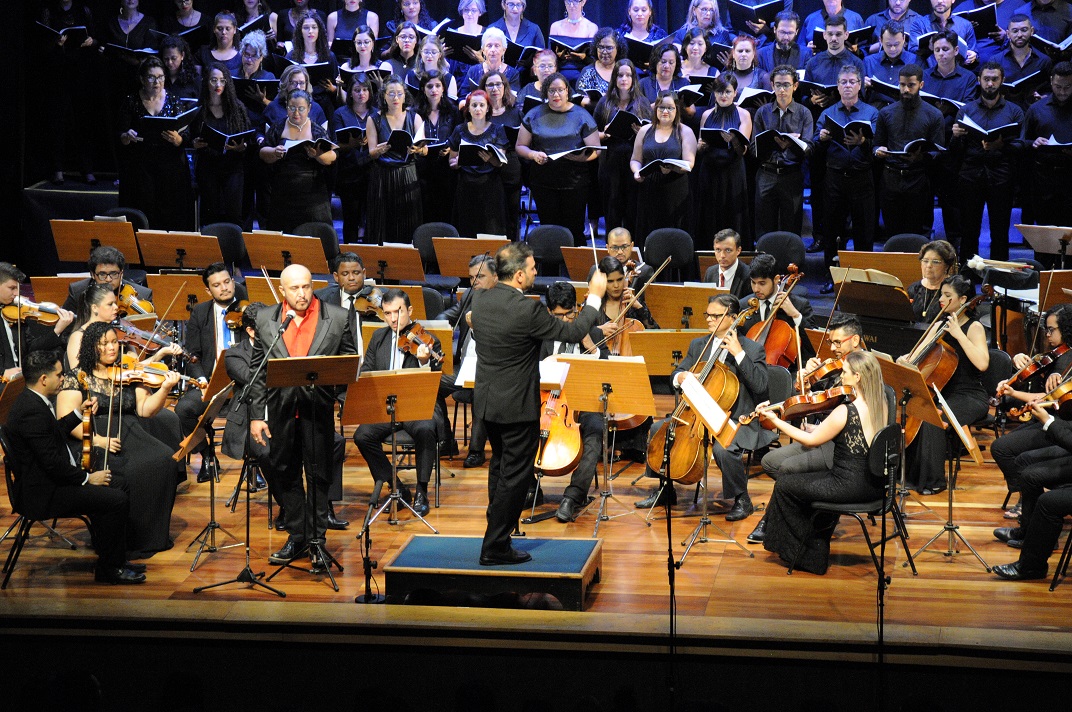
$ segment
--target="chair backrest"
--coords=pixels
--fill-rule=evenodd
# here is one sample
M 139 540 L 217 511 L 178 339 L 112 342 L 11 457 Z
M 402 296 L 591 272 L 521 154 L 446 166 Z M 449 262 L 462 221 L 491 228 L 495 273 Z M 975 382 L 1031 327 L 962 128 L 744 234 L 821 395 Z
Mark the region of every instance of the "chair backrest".
M 770 254 L 776 258 L 776 269 L 778 274 L 785 274 L 789 265 L 793 264 L 802 270 L 804 269 L 806 254 L 805 246 L 801 237 L 793 233 L 784 231 L 777 231 L 768 233 L 760 237 L 756 244 L 756 252 Z
M 794 389 L 794 383 L 792 374 L 784 367 L 775 365 L 767 365 L 768 379 L 768 386 L 767 399 L 772 403 L 778 403 L 783 401 L 792 396 Z
M 1010 355 L 1003 350 L 991 348 L 989 352 L 989 364 L 986 370 L 981 374 L 980 379 L 987 393 L 992 396 L 996 393 L 998 383 L 1011 377 L 1016 370 Z
M 561 247 L 570 247 L 574 245 L 572 233 L 566 227 L 555 225 L 541 225 L 529 231 L 525 239 L 532 249 L 540 274 L 555 277 L 562 276 L 564 263 L 564 259 L 561 251 Z
M 428 319 L 433 319 L 445 310 L 444 300 L 443 295 L 437 290 L 424 285 L 422 292 L 425 304 L 425 312 Z
M 3 462 L 5 473 L 6 486 L 9 503 L 11 509 L 13 513 L 21 514 L 21 509 L 18 495 L 19 489 L 16 482 L 17 478 L 16 469 L 14 461 L 14 453 L 9 442 L 6 431 L 3 426 L 0 426 L 0 446 L 3 450 Z
M 889 237 L 885 242 L 883 246 L 883 252 L 918 253 L 921 248 L 929 242 L 928 238 L 922 235 L 911 233 L 902 233 Z
M 460 237 L 459 233 L 453 225 L 443 222 L 432 222 L 422 224 L 415 229 L 412 238 L 412 244 L 419 250 L 425 274 L 439 274 L 439 269 L 432 241 L 432 237 Z
M 884 509 L 888 510 L 895 498 L 897 482 L 900 469 L 901 445 L 901 431 L 899 423 L 891 423 L 878 432 L 875 436 L 870 446 L 868 456 L 868 473 L 874 483 L 883 487 L 885 491 L 884 500 Z
M 100 214 L 106 217 L 122 217 L 132 224 L 134 230 L 150 229 L 148 219 L 145 213 L 139 209 L 127 207 L 115 207 L 107 210 Z
M 303 223 L 295 228 L 293 234 L 298 236 L 315 237 L 321 240 L 326 259 L 330 263 L 335 256 L 339 254 L 339 236 L 333 225 L 328 223 L 315 221 Z
M 647 263 L 657 267 L 669 257 L 671 261 L 667 269 L 659 275 L 658 282 L 683 281 L 691 279 L 697 274 L 695 247 L 692 237 L 686 231 L 675 228 L 660 228 L 649 233 L 644 242 L 644 256 Z
M 225 264 L 231 265 L 250 266 L 248 255 L 244 241 L 242 227 L 232 223 L 221 222 L 206 225 L 201 228 L 201 234 L 217 237 Z

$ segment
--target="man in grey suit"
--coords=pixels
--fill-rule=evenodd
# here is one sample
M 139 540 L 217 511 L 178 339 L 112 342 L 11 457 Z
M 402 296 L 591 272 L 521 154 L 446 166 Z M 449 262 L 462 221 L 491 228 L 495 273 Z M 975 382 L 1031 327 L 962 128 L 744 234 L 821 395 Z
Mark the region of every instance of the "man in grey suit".
M 472 319 L 478 359 L 475 381 L 474 416 L 484 419 L 492 449 L 492 457 L 489 469 L 489 500 L 486 529 L 480 555 L 480 565 L 521 564 L 532 557 L 512 547 L 510 535 L 521 513 L 527 489 L 534 476 L 534 460 L 538 445 L 540 405 L 538 356 L 543 340 L 579 342 L 595 324 L 600 302 L 606 290 L 606 276 L 598 270 L 592 275 L 585 307 L 573 322 L 562 321 L 552 316 L 540 302 L 528 298 L 523 294 L 535 282 L 536 270 L 532 249 L 526 243 L 511 243 L 496 252 L 496 267 L 499 283 L 473 297 Z
M 259 445 L 269 443 L 269 453 L 264 463 L 270 486 L 279 495 L 286 512 L 285 527 L 289 534 L 287 544 L 268 558 L 272 563 L 283 564 L 307 554 L 310 537 L 323 541 L 328 522 L 329 469 L 333 450 L 333 426 L 334 388 L 291 387 L 267 389 L 266 368 L 261 370 L 251 384 L 250 428 L 253 441 Z M 311 272 L 301 265 L 291 265 L 282 271 L 280 278 L 284 302 L 258 312 L 255 340 L 250 361 L 251 372 L 256 373 L 264 359 L 313 356 L 350 355 L 356 352 L 346 310 L 317 299 L 313 293 Z M 315 492 L 315 513 L 311 508 L 312 492 L 307 493 L 302 480 L 303 468 Z M 325 568 L 326 562 L 313 561 L 314 568 Z

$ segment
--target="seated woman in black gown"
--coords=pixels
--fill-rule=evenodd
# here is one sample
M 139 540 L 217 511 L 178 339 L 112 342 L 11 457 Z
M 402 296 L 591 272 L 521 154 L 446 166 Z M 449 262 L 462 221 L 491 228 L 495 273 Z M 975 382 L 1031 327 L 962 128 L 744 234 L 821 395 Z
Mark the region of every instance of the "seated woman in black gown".
M 503 164 L 494 152 L 485 149 L 477 152 L 478 159 L 476 163 L 461 164 L 459 154 L 463 143 L 482 145 L 490 144 L 505 152 L 507 141 L 503 129 L 489 121 L 489 96 L 482 90 L 477 90 L 469 94 L 466 111 L 470 118 L 456 127 L 450 139 L 450 167 L 460 171 L 454 199 L 452 222 L 461 235 L 475 237 L 480 233 L 498 235 L 506 234 L 503 187 L 501 173 Z
M 244 184 L 245 154 L 248 146 L 256 142 L 250 138 L 226 142 L 222 152 L 212 147 L 201 137 L 211 130 L 228 136 L 249 130 L 250 124 L 246 109 L 238 99 L 232 79 L 226 66 L 221 63 L 214 63 L 205 68 L 204 82 L 200 103 L 201 112 L 194 128 L 195 139 L 192 144 L 196 150 L 195 169 L 201 201 L 200 214 L 202 226 L 218 222 L 242 223 L 242 200 Z
M 637 206 L 637 236 L 640 246 L 653 230 L 663 228 L 687 229 L 689 212 L 689 173 L 695 161 L 696 140 L 691 128 L 683 123 L 680 104 L 674 91 L 662 91 L 656 101 L 654 122 L 641 128 L 635 139 L 630 165 L 635 181 L 639 184 Z M 680 165 L 661 165 L 645 177 L 640 171 L 651 162 L 660 159 L 668 159 L 685 162 Z
M 372 112 L 375 98 L 373 80 L 363 73 L 357 73 L 353 78 L 348 88 L 347 104 L 337 109 L 332 118 L 331 129 L 333 140 L 340 146 L 336 151 L 339 157 L 336 191 L 340 198 L 343 220 L 343 243 L 354 244 L 359 242 L 364 232 L 371 158 L 365 133 L 369 116 Z M 349 127 L 360 127 L 362 133 L 344 141 L 340 139 L 338 132 Z
M 200 93 L 201 78 L 198 66 L 193 60 L 193 55 L 186 41 L 182 37 L 168 36 L 162 39 L 160 43 L 159 55 L 166 72 L 165 90 L 171 95 L 181 99 L 197 100 Z
M 309 10 L 300 18 L 294 38 L 292 50 L 287 54 L 287 58 L 300 65 L 328 64 L 329 79 L 323 79 L 307 89 L 326 117 L 330 117 L 336 108 L 335 97 L 338 89 L 333 80 L 339 75 L 338 63 L 334 53 L 330 51 L 326 29 L 318 12 Z
M 80 369 L 65 374 L 56 407 L 58 418 L 80 410 L 84 401 L 96 397 L 99 407 L 94 418 L 94 469 L 103 469 L 107 449 L 107 469 L 127 481 L 130 504 L 127 549 L 127 559 L 145 558 L 171 548 L 170 523 L 177 485 L 185 466 L 172 460 L 171 455 L 179 449 L 181 436 L 175 420 L 169 421 L 154 418 L 164 407 L 168 393 L 179 381 L 178 373 L 170 372 L 157 389 L 138 385 L 119 386 L 112 381 L 112 367 L 119 358 L 121 347 L 114 327 L 106 323 L 94 323 L 87 326 L 80 350 Z M 71 434 L 81 439 L 81 423 Z
M 747 176 L 744 159 L 752 133 L 752 119 L 749 113 L 734 103 L 737 88 L 735 76 L 728 73 L 717 78 L 713 86 L 715 105 L 703 113 L 701 120 L 701 137 L 697 144 L 699 164 L 697 187 L 693 202 L 697 209 L 695 236 L 697 249 L 706 250 L 712 249 L 714 235 L 722 229 L 731 228 L 739 234 L 746 245 L 754 244 L 749 207 Z M 702 133 L 705 129 L 717 131 L 713 139 L 703 140 Z M 740 131 L 745 137 L 743 143 L 730 129 Z
M 298 226 L 307 222 L 332 223 L 329 189 L 327 179 L 327 167 L 334 163 L 337 157 L 334 150 L 321 151 L 309 145 L 289 152 L 287 147 L 297 141 L 327 139 L 327 131 L 309 118 L 310 108 L 313 104 L 309 93 L 299 90 L 290 92 L 287 102 L 288 117 L 284 123 L 275 125 L 266 132 L 264 145 L 260 150 L 260 157 L 271 169 L 271 204 L 266 227 L 270 230 L 292 231 Z
M 237 19 L 232 13 L 225 11 L 216 14 L 214 19 L 212 41 L 200 49 L 198 56 L 200 66 L 206 68 L 215 61 L 224 64 L 233 77 L 239 72 L 242 62 L 240 52 L 237 46 Z
M 876 434 L 887 425 L 888 409 L 881 370 L 875 356 L 868 351 L 856 351 L 845 357 L 841 385 L 854 387 L 857 396 L 852 403 L 840 405 L 812 431 L 804 431 L 772 415 L 768 416 L 777 429 L 810 448 L 833 440 L 835 444 L 834 469 L 825 473 L 805 473 L 781 477 L 776 482 L 766 514 L 767 521 L 763 542 L 765 550 L 778 554 L 784 561 L 793 561 L 800 547 L 804 546 L 796 568 L 818 574 L 825 574 L 829 561 L 829 541 L 838 520 L 836 515 L 817 520 L 813 537 L 805 539 L 811 526 L 812 502 L 862 502 L 882 498 L 883 483 L 869 474 L 868 465 L 869 448 Z
M 636 68 L 630 60 L 624 59 L 615 63 L 612 83 L 606 96 L 596 105 L 594 117 L 601 130 L 600 137 L 607 149 L 599 157 L 598 184 L 603 206 L 606 228 L 608 232 L 617 227 L 623 227 L 633 233 L 635 229 L 637 184 L 633 179 L 629 166 L 636 134 L 641 128 L 639 123 L 633 124 L 628 136 L 607 134 L 606 129 L 619 110 L 629 112 L 641 120 L 652 120 L 651 103 L 641 94 Z

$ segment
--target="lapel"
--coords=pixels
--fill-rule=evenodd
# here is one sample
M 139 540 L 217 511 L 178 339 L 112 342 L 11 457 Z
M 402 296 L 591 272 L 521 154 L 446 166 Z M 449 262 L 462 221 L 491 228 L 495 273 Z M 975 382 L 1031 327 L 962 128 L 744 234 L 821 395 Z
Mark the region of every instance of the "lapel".
M 288 358 L 290 355 L 283 338 L 275 339 L 275 335 L 281 323 L 280 318 L 283 312 L 284 301 L 276 306 L 272 314 L 272 318 L 271 323 L 273 328 L 271 333 L 271 339 L 265 343 L 271 343 L 271 340 L 276 340 L 276 345 L 274 350 L 274 354 L 268 354 L 268 358 L 277 357 Z
M 317 355 L 321 346 L 327 338 L 331 326 L 332 320 L 325 305 L 321 302 L 319 305 L 319 312 L 317 324 L 313 339 L 309 351 L 309 355 Z

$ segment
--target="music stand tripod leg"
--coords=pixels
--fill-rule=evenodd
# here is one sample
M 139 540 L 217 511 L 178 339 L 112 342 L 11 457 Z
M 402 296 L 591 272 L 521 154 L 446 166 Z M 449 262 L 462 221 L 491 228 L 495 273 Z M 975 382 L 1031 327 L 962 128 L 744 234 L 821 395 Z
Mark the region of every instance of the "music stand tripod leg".
M 650 527 L 651 523 L 649 519 L 640 515 L 635 508 L 631 509 L 614 494 L 610 477 L 612 466 L 613 452 L 610 448 L 613 427 L 609 412 L 609 397 L 612 386 L 608 383 L 602 383 L 603 394 L 600 398 L 604 431 L 603 436 L 603 482 L 600 494 L 600 504 L 597 512 L 593 534 L 593 538 L 597 538 L 601 521 L 607 521 L 629 515 L 635 516 Z M 611 500 L 618 504 L 624 511 L 618 514 L 610 515 L 608 505 Z
M 435 534 L 439 534 L 439 531 L 402 498 L 398 478 L 397 426 L 396 411 L 397 395 L 392 394 L 387 397 L 386 404 L 387 411 L 391 418 L 391 437 L 392 489 L 390 495 L 369 520 L 368 527 L 386 510 L 390 508 L 388 523 L 392 525 L 398 525 L 397 513 L 399 503 L 404 507 L 409 510 L 412 515 L 423 523 Z
M 210 520 L 187 548 L 200 544 L 191 565 L 190 572 L 194 571 L 201 556 L 206 550 L 210 553 L 215 553 L 222 549 L 231 548 L 244 544 L 237 537 L 217 522 L 215 518 L 215 491 L 216 484 L 219 480 L 219 462 L 215 453 L 214 440 L 214 433 L 212 428 L 206 428 L 207 440 L 207 447 L 203 457 L 203 469 L 207 468 L 210 490 Z M 232 539 L 235 543 L 222 546 L 218 546 L 216 540 L 216 530 Z
M 705 425 L 702 442 L 703 460 L 703 468 L 702 483 L 703 499 L 701 503 L 701 514 L 699 522 L 689 537 L 681 544 L 686 547 L 676 565 L 681 568 L 693 546 L 698 543 L 732 543 L 748 554 L 749 558 L 754 558 L 754 553 L 731 536 L 719 526 L 714 524 L 709 516 L 708 499 L 708 488 L 710 457 L 709 449 L 711 441 L 709 431 Z M 724 538 L 712 539 L 708 536 L 708 528 L 714 528 Z

